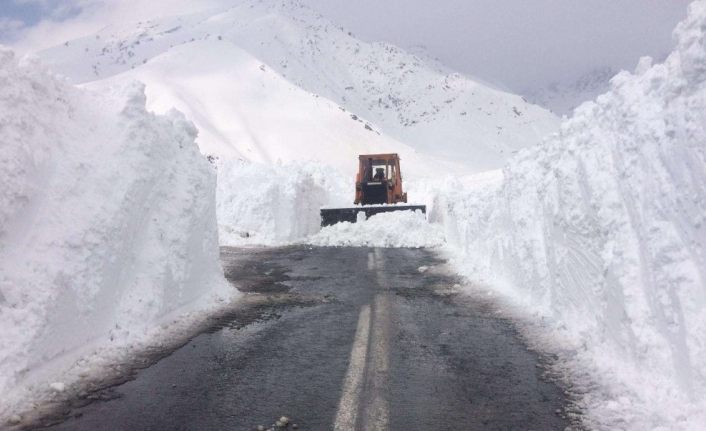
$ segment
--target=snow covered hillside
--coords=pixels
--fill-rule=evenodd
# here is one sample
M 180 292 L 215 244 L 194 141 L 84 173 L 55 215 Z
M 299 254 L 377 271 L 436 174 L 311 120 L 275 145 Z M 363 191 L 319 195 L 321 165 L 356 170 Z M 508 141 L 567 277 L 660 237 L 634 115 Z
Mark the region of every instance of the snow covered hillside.
M 609 90 L 610 83 L 610 79 L 618 73 L 610 67 L 600 67 L 582 76 L 578 80 L 571 82 L 555 82 L 543 90 L 525 93 L 525 97 L 529 100 L 541 106 L 549 107 L 551 110 L 559 115 L 565 115 L 570 116 L 575 108 L 583 103 L 594 99 L 601 94 Z
M 355 174 L 357 155 L 378 152 L 397 152 L 405 155 L 405 167 L 419 175 L 430 174 L 433 167 L 444 167 L 445 171 L 458 172 L 465 170 L 461 165 L 432 160 L 424 160 L 411 148 L 379 132 L 374 126 L 350 114 L 331 101 L 307 92 L 291 83 L 245 51 L 231 44 L 197 41 L 174 47 L 142 66 L 107 79 L 87 84 L 88 88 L 103 91 L 114 86 L 123 86 L 135 80 L 145 83 L 149 109 L 164 114 L 175 107 L 189 117 L 199 129 L 198 141 L 203 152 L 217 155 L 223 159 L 241 159 L 265 165 L 295 161 L 315 161 L 334 168 L 350 177 Z
M 187 114 L 203 132 L 199 143 L 205 150 L 224 155 L 238 154 L 250 160 L 262 160 L 282 151 L 282 158 L 309 152 L 314 145 L 317 153 L 330 147 L 347 157 L 354 157 L 360 146 L 385 147 L 399 141 L 424 154 L 464 163 L 468 172 L 500 167 L 509 155 L 518 149 L 536 143 L 557 129 L 558 121 L 554 115 L 515 96 L 491 88 L 435 65 L 426 64 L 417 57 L 388 44 L 362 42 L 295 0 L 247 0 L 230 9 L 109 27 L 92 36 L 68 42 L 40 54 L 57 71 L 80 83 L 98 81 L 134 70 L 134 75 L 153 83 L 148 90 L 151 105 L 165 107 L 170 103 L 190 106 Z M 360 130 L 339 148 L 341 137 L 354 128 Z M 196 91 L 212 78 L 213 82 L 203 95 Z M 254 108 L 253 113 L 243 107 L 255 99 Z M 262 77 L 253 77 L 256 70 Z M 276 108 L 283 101 L 284 109 Z M 327 133 L 333 129 L 341 133 Z
M 196 130 L 179 112 L 160 117 L 146 112 L 144 90 L 139 84 L 100 97 L 56 79 L 35 62 L 21 63 L 6 49 L 0 50 L 0 329 L 0 417 L 8 414 L 14 400 L 22 397 L 26 390 L 47 391 L 52 378 L 95 349 L 126 350 L 161 323 L 185 313 L 211 305 L 215 299 L 230 293 L 219 264 L 215 206 L 215 173 L 194 142 Z M 65 386 L 53 385 L 55 391 Z
M 613 78 L 609 92 L 578 108 L 573 118 L 563 123 L 560 134 L 542 145 L 521 152 L 504 170 L 504 178 L 471 191 L 439 194 L 434 219 L 445 224 L 447 240 L 458 250 L 460 268 L 470 277 L 500 289 L 553 327 L 557 334 L 572 340 L 574 350 L 563 347 L 563 356 L 577 371 L 593 373 L 607 392 L 594 388 L 583 397 L 596 429 L 703 429 L 706 417 L 706 0 L 699 0 L 691 4 L 689 18 L 675 30 L 676 48 L 663 64 L 652 65 L 649 58 L 642 59 L 634 74 L 624 72 Z

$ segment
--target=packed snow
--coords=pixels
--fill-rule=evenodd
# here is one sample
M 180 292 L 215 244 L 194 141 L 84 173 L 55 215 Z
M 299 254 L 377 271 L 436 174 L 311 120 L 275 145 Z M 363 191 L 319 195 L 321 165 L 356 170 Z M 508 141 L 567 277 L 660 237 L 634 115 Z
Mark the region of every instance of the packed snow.
M 220 240 L 222 245 L 281 245 L 295 243 L 320 230 L 320 207 L 330 204 L 336 204 L 342 206 L 350 206 L 352 199 L 351 187 L 346 178 L 338 175 L 336 169 L 315 163 L 293 163 L 273 166 L 228 159 L 216 159 L 215 163 L 218 170 L 217 206 Z M 341 199 L 347 195 L 351 197 L 350 201 Z
M 611 80 L 611 91 L 582 106 L 562 126 L 559 134 L 539 146 L 521 152 L 504 170 L 503 176 L 473 189 L 449 187 L 437 195 L 433 220 L 442 224 L 459 269 L 472 280 L 492 287 L 532 312 L 553 331 L 557 339 L 569 339 L 560 356 L 578 373 L 591 373 L 605 389 L 583 388 L 582 404 L 588 409 L 590 427 L 610 429 L 702 429 L 706 421 L 706 0 L 693 2 L 688 19 L 675 30 L 676 49 L 663 64 L 652 65 L 650 58 L 643 58 L 634 73 L 623 72 Z
M 364 213 L 360 214 L 357 223 L 342 222 L 322 228 L 320 232 L 309 237 L 306 241 L 310 244 L 320 246 L 409 248 L 438 247 L 445 243 L 444 234 L 441 226 L 428 223 L 425 214 L 418 210 L 414 211 L 409 210 L 380 213 L 365 219 Z
M 95 351 L 124 353 L 137 344 L 145 343 L 160 325 L 183 315 L 212 307 L 232 294 L 220 269 L 215 204 L 216 171 L 200 153 L 195 141 L 196 128 L 176 111 L 160 117 L 147 112 L 143 85 L 133 84 L 109 94 L 100 95 L 80 90 L 54 77 L 34 60 L 18 61 L 10 50 L 0 50 L 0 237 L 0 412 L 0 420 L 32 404 L 18 404 L 23 398 L 47 390 L 62 392 L 70 382 L 56 378 L 78 361 Z

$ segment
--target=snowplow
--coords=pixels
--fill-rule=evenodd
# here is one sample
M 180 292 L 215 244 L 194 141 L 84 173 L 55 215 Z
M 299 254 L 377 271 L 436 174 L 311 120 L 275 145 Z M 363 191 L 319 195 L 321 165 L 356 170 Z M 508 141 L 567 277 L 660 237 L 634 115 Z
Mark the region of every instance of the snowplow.
M 398 211 L 421 211 L 426 214 L 426 205 L 407 205 L 407 194 L 403 190 L 399 155 L 394 153 L 380 154 L 360 155 L 358 172 L 356 177 L 354 206 L 347 208 L 339 208 L 321 209 L 321 226 L 329 226 L 341 222 L 357 222 L 359 215 L 367 217 L 380 213 Z

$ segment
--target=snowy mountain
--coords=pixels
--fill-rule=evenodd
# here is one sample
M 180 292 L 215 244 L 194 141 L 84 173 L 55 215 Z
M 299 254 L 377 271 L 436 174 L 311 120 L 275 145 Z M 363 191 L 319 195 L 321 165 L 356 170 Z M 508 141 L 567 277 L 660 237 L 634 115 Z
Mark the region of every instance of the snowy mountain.
M 151 109 L 163 113 L 174 107 L 185 113 L 199 127 L 201 151 L 227 158 L 240 158 L 260 163 L 273 164 L 280 162 L 317 160 L 336 167 L 348 173 L 356 166 L 350 154 L 374 152 L 384 149 L 406 154 L 406 164 L 418 172 L 428 171 L 413 149 L 379 132 L 376 127 L 341 108 L 335 103 L 301 89 L 271 70 L 245 51 L 231 44 L 224 44 L 216 51 L 206 40 L 174 47 L 143 66 L 107 79 L 87 84 L 90 89 L 103 90 L 107 87 L 121 87 L 136 79 L 146 84 Z
M 577 80 L 569 82 L 555 82 L 544 89 L 525 94 L 526 98 L 534 103 L 548 108 L 559 115 L 570 115 L 574 109 L 584 102 L 595 99 L 597 96 L 609 90 L 610 86 L 610 79 L 619 72 L 609 67 L 599 67 L 583 75 Z
M 511 94 L 502 92 L 423 60 L 387 43 L 365 43 L 297 1 L 249 0 L 229 9 L 108 27 L 94 35 L 69 42 L 40 53 L 41 57 L 59 72 L 79 83 L 89 83 L 96 88 L 135 78 L 146 81 L 150 108 L 161 112 L 173 105 L 186 112 L 201 130 L 199 141 L 203 151 L 261 161 L 310 159 L 349 164 L 357 151 L 400 151 L 408 161 L 415 150 L 425 155 L 420 164 L 430 155 L 462 163 L 469 172 L 497 168 L 516 150 L 533 144 L 557 129 L 558 121 L 554 115 Z

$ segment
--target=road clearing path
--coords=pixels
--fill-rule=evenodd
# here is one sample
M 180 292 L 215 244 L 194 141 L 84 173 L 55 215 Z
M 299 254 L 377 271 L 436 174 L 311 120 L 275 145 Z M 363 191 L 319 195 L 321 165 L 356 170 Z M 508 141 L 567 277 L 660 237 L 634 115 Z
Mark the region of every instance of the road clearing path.
M 560 388 L 544 379 L 538 356 L 526 348 L 510 322 L 497 317 L 493 303 L 461 293 L 454 277 L 444 271 L 443 262 L 427 249 L 320 248 L 300 246 L 274 249 L 222 249 L 222 258 L 227 277 L 250 297 L 265 298 L 249 308 L 235 313 L 122 385 L 107 389 L 111 395 L 72 410 L 65 421 L 49 428 L 57 430 L 255 430 L 258 425 L 270 426 L 283 415 L 301 430 L 564 430 L 569 424 L 562 413 L 569 402 Z

